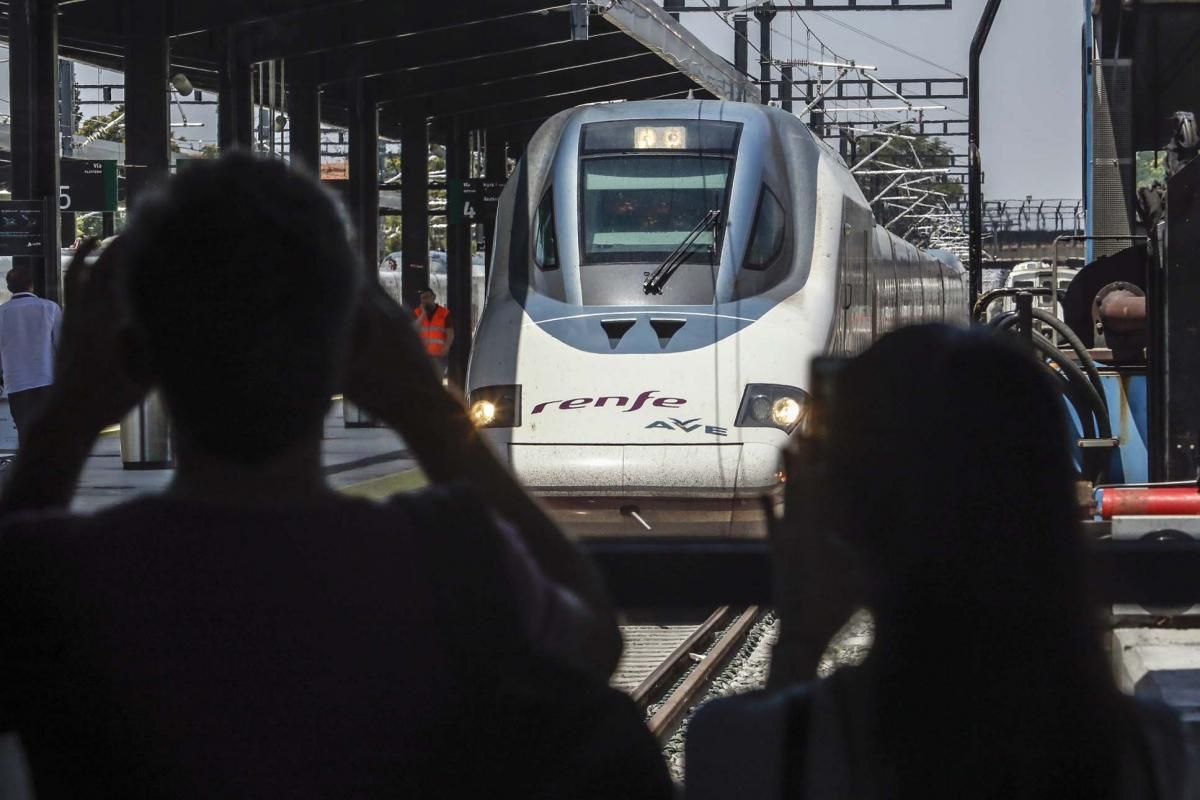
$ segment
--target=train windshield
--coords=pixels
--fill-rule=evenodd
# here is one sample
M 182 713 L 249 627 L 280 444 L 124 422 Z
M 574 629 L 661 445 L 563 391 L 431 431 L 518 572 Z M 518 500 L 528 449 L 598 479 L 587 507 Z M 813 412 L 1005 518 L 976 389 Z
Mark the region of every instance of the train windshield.
M 723 214 L 733 160 L 722 156 L 699 156 L 691 153 L 675 155 L 626 155 L 588 158 L 582 161 L 582 238 L 584 263 L 659 263 L 683 242 L 711 210 Z M 695 238 L 689 249 L 688 258 L 707 261 L 715 246 L 718 226 L 712 226 Z

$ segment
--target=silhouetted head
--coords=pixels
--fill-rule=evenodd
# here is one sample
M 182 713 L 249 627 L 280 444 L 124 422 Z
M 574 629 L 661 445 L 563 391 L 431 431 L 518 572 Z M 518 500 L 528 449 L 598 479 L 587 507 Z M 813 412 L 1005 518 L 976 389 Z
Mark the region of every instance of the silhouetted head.
M 1079 573 L 1080 545 L 1075 519 L 1072 466 L 1064 407 L 1045 371 L 1031 356 L 992 335 L 940 326 L 919 326 L 889 334 L 845 367 L 836 380 L 836 398 L 829 411 L 829 445 L 840 487 L 847 489 L 845 535 L 863 557 L 881 604 L 930 605 L 952 602 L 959 608 L 1012 610 L 1046 602 L 1037 592 L 1055 593 Z
M 190 444 L 211 455 L 247 464 L 265 461 L 306 436 L 318 437 L 336 383 L 362 275 L 345 219 L 334 199 L 314 180 L 281 162 L 235 153 L 192 165 L 139 204 L 126 234 L 131 315 L 153 377 L 160 388 L 178 428 Z
M 6 278 L 6 282 L 8 290 L 13 293 L 26 292 L 31 292 L 33 288 L 32 272 L 27 266 L 14 266 L 8 272 Z
M 876 684 L 872 726 L 896 786 L 887 797 L 927 797 L 932 781 L 938 796 L 1108 797 L 1117 755 L 1125 745 L 1128 718 L 1101 647 L 1097 615 L 1088 598 L 1083 546 L 1073 492 L 1074 469 L 1064 406 L 1045 369 L 1029 353 L 984 332 L 923 325 L 888 335 L 837 373 L 827 415 L 827 447 L 842 535 L 862 559 L 876 622 L 875 641 L 867 667 Z
M 426 288 L 419 291 L 419 300 L 420 304 L 427 312 L 431 312 L 435 309 L 437 304 L 436 299 L 436 294 L 430 289 Z

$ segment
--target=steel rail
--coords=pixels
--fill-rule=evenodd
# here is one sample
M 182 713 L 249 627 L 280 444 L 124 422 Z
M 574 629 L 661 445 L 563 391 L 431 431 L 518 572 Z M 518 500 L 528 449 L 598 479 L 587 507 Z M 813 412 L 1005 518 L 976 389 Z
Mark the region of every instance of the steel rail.
M 647 723 L 649 730 L 660 741 L 664 741 L 671 736 L 685 715 L 704 695 L 716 677 L 744 642 L 760 616 L 760 607 L 752 606 L 741 613 L 678 686 L 665 699 Z M 690 653 L 685 653 L 685 657 L 690 657 Z

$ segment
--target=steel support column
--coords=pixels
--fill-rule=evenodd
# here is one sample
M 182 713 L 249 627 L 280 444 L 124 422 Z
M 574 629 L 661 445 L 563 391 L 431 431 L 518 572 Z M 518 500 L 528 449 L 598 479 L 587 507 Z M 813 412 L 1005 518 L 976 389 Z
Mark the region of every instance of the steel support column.
M 983 51 L 1002 0 L 988 0 L 973 39 L 970 52 L 969 89 L 969 153 L 970 163 L 968 192 L 969 198 L 969 243 L 970 303 L 972 308 L 982 290 L 983 253 L 982 249 L 983 221 L 982 170 L 980 147 L 980 64 Z
M 777 13 L 773 2 L 769 0 L 755 9 L 754 13 L 760 24 L 760 98 L 763 105 L 769 104 L 771 96 L 772 40 L 771 23 Z
M 221 150 L 239 147 L 252 147 L 252 128 L 251 66 L 240 52 L 236 30 L 230 27 L 221 34 L 222 61 L 219 76 L 218 101 L 218 143 Z
M 369 280 L 377 280 L 379 236 L 378 104 L 373 93 L 363 80 L 358 80 L 349 85 L 349 201 L 351 217 L 357 234 L 361 257 Z
M 785 65 L 781 68 L 780 97 L 781 108 L 790 113 L 793 111 L 793 67 L 790 65 Z
M 318 176 L 320 169 L 320 86 L 307 61 L 302 60 L 287 63 L 287 104 L 291 163 Z
M 448 376 L 453 386 L 464 386 L 467 365 L 471 344 L 471 222 L 448 207 L 447 230 L 447 294 L 446 303 L 454 322 L 455 340 L 450 352 Z M 447 183 L 461 184 L 468 178 L 470 157 L 468 132 L 464 127 L 461 118 L 455 116 L 447 124 L 446 162 Z
M 429 284 L 429 247 L 428 166 L 429 148 L 428 125 L 423 108 L 418 107 L 408 110 L 401 120 L 401 143 L 402 269 L 401 285 L 405 302 L 415 307 L 417 303 L 417 292 Z
M 129 0 L 126 6 L 125 55 L 124 66 L 125 80 L 126 178 L 128 204 L 131 208 L 152 184 L 167 177 L 170 164 L 170 122 L 168 13 L 170 4 L 158 3 L 144 4 Z
M 125 4 L 125 105 L 127 206 L 133 208 L 154 184 L 167 178 L 170 164 L 169 3 L 142 4 L 136 0 L 127 0 Z M 121 421 L 121 456 L 125 469 L 162 469 L 172 465 L 171 434 L 167 412 L 159 396 L 153 393 Z
M 17 200 L 39 200 L 43 202 L 41 247 L 35 258 L 15 260 L 31 270 L 36 292 L 55 301 L 61 301 L 61 262 L 59 205 L 59 134 L 57 28 L 57 0 L 14 0 L 9 6 L 10 79 L 11 113 L 12 199 Z
M 356 234 L 362 268 L 366 270 L 366 280 L 378 282 L 379 214 L 379 145 L 378 105 L 374 93 L 364 80 L 359 79 L 347 85 L 349 128 L 348 168 L 349 172 L 348 202 L 350 215 Z M 345 427 L 371 427 L 377 424 L 366 412 L 347 401 L 343 401 L 343 418 Z

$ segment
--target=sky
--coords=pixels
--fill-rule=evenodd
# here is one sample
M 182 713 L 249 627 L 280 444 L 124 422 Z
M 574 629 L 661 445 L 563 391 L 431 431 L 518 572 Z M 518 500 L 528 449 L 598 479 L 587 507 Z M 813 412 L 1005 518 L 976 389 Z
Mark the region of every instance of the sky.
M 985 194 L 989 199 L 1081 197 L 1081 33 L 1084 16 L 1083 0 L 1003 0 L 981 62 L 981 150 L 986 177 Z M 818 43 L 809 37 L 804 24 L 839 57 L 878 67 L 876 78 L 952 77 L 969 74 L 969 47 L 986 0 L 953 0 L 952 11 L 861 11 L 780 13 L 772 23 L 774 56 L 781 59 L 821 60 Z M 684 13 L 681 20 L 711 48 L 732 61 L 734 33 L 717 14 Z M 928 118 L 967 118 L 967 101 L 916 101 L 920 104 L 947 104 L 948 111 L 926 111 Z M 898 52 L 838 24 L 844 23 L 938 65 L 943 70 Z M 748 38 L 757 47 L 759 35 L 758 22 L 751 17 Z M 966 137 L 948 140 L 956 149 L 965 152 Z M 757 52 L 750 51 L 752 70 L 757 66 Z M 704 6 L 704 0 L 688 0 L 688 6 Z
M 1084 12 L 1084 0 L 1003 0 L 982 61 L 982 154 L 986 178 L 985 194 L 989 199 L 1081 197 L 1080 130 L 1080 41 Z M 949 77 L 968 74 L 970 42 L 986 0 L 953 0 L 952 11 L 857 11 L 780 13 L 773 22 L 773 46 L 777 58 L 822 60 L 816 36 L 833 52 L 824 58 L 849 59 L 878 67 L 879 79 Z M 716 13 L 684 13 L 681 20 L 718 54 L 733 60 L 733 32 Z M 209 142 L 216 139 L 215 118 L 210 108 L 186 107 L 189 121 L 205 121 L 205 127 L 176 129 L 176 135 Z M 120 81 L 118 75 L 94 68 L 80 64 L 76 71 L 77 83 Z M 966 118 L 967 102 L 963 101 L 918 101 L 947 104 L 948 111 L 927 111 L 928 118 Z M 0 115 L 8 113 L 7 63 L 0 62 Z M 85 102 L 84 115 L 106 112 L 108 108 Z M 756 20 L 750 19 L 749 38 L 756 47 L 759 34 Z M 913 53 L 935 66 L 899 52 L 869 37 Z M 958 150 L 965 152 L 965 137 L 947 140 Z M 179 123 L 181 111 L 176 107 L 171 116 Z M 704 4 L 705 0 L 688 0 L 689 6 Z M 752 67 L 756 65 L 757 53 L 750 51 Z

